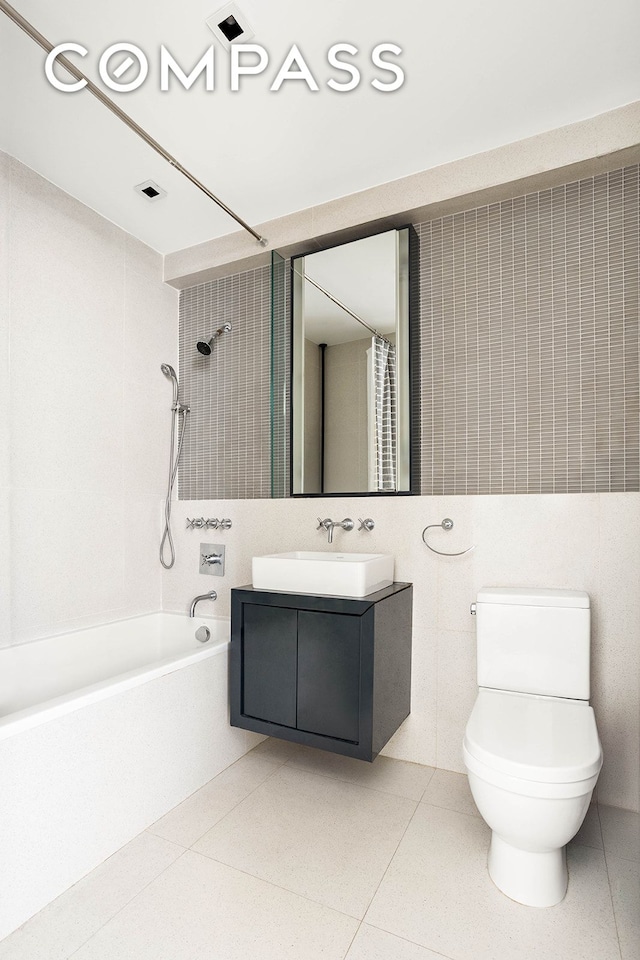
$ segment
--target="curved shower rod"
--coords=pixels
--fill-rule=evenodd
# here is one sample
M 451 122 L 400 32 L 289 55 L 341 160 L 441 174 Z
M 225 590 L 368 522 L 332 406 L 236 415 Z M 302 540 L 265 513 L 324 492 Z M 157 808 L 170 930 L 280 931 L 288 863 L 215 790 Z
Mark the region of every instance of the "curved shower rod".
M 179 172 L 238 223 L 241 227 L 253 236 L 264 247 L 269 242 L 257 232 L 181 164 L 112 100 L 64 55 L 60 54 L 56 59 L 75 79 L 85 81 L 87 90 Z M 49 54 L 55 46 L 5 0 L 0 0 L 0 10 Z

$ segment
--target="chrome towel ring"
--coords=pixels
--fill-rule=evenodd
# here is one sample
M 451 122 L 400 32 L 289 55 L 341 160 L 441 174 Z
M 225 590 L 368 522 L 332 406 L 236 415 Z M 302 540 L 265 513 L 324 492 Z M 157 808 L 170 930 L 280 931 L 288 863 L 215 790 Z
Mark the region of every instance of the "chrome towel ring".
M 472 546 L 463 551 L 450 553 L 438 550 L 433 547 L 428 543 L 425 535 L 429 529 L 437 527 L 444 529 L 446 531 L 450 531 L 454 526 L 453 522 L 450 518 L 446 518 L 440 523 L 427 525 L 422 532 L 422 539 L 425 545 L 433 552 L 441 556 L 453 557 L 462 556 L 470 552 L 475 549 L 475 545 Z

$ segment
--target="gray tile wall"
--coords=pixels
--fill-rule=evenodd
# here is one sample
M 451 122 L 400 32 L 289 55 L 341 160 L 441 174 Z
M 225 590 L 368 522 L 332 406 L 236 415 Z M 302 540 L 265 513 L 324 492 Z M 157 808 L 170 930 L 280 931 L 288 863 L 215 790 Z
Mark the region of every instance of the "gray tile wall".
M 423 494 L 631 491 L 639 489 L 638 353 L 639 167 L 633 167 L 418 225 L 421 241 L 421 312 L 422 370 L 421 409 L 421 478 Z
M 178 481 L 180 499 L 228 498 L 233 499 L 270 497 L 271 493 L 270 408 L 270 270 L 266 267 L 230 276 L 181 291 L 179 314 L 179 368 L 182 397 L 190 404 L 191 412 L 182 455 Z M 232 321 L 233 329 L 216 340 L 212 357 L 204 358 L 196 351 L 196 341 L 210 337 L 226 320 Z
M 420 469 L 422 494 L 509 493 L 639 490 L 638 338 L 639 231 L 639 170 L 637 166 L 417 225 L 420 238 Z M 179 480 L 180 499 L 267 497 L 271 494 L 270 415 L 270 270 L 265 269 L 238 274 L 184 291 L 180 301 L 180 372 L 184 396 L 191 401 L 192 413 Z M 229 318 L 235 330 L 219 340 L 210 362 L 197 356 L 195 342 Z M 288 459 L 287 438 L 283 432 L 276 485 L 279 496 Z

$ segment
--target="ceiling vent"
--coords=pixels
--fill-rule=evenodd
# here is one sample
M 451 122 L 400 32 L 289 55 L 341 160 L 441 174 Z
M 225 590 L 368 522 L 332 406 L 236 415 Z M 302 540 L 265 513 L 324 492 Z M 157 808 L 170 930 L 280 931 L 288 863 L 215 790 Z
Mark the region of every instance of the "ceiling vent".
M 135 186 L 134 189 L 140 195 L 149 200 L 153 201 L 161 199 L 167 196 L 167 192 L 155 182 L 151 180 L 147 180 Z
M 228 50 L 234 42 L 244 43 L 253 38 L 254 33 L 246 17 L 240 10 L 237 4 L 232 2 L 227 4 L 206 19 L 206 24 L 224 48 Z

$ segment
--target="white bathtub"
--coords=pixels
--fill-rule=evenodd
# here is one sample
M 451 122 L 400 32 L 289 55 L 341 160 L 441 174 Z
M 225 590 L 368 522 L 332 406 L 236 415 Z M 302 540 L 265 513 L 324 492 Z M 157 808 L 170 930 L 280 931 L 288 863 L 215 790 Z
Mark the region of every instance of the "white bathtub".
M 246 752 L 259 738 L 229 726 L 227 677 L 229 634 L 229 620 L 153 614 L 0 650 L 0 940 L 140 832 Z M 213 636 L 205 645 L 195 639 L 196 628 L 207 624 Z

